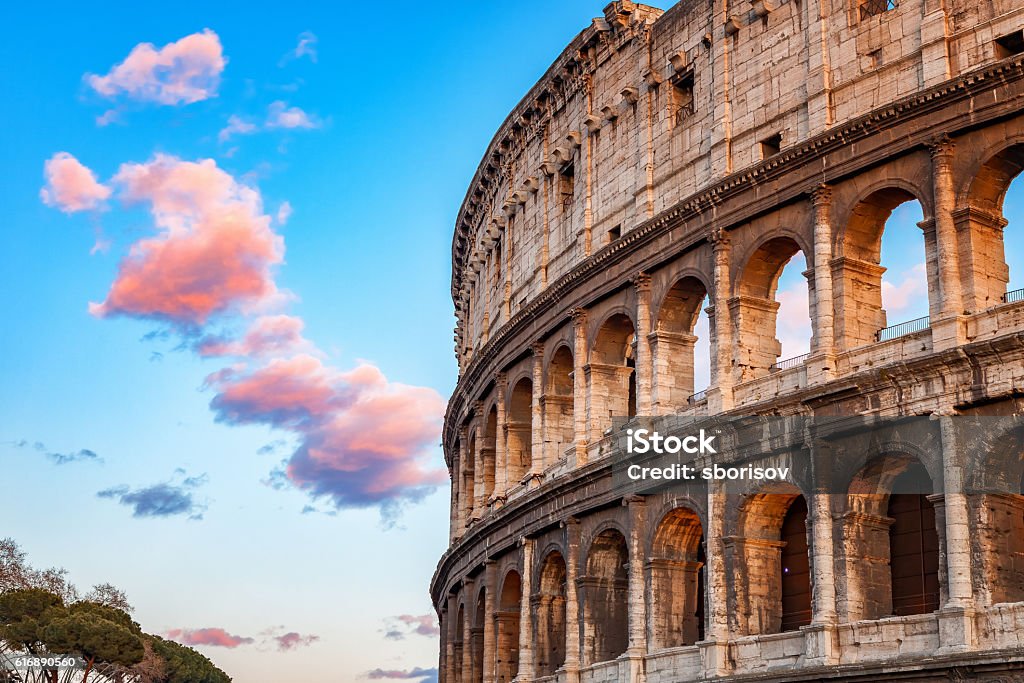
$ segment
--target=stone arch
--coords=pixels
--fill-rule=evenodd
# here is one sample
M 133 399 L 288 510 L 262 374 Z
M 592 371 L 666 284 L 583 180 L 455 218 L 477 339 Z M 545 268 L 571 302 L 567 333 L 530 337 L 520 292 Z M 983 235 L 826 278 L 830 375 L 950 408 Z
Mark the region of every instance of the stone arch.
M 616 312 L 606 317 L 598 329 L 590 351 L 590 360 L 587 368 L 589 393 L 588 416 L 592 431 L 592 439 L 597 442 L 612 424 L 612 418 L 627 418 L 635 415 L 637 401 L 635 367 L 636 345 L 636 329 L 633 321 L 625 312 Z
M 1018 137 L 986 152 L 972 177 L 961 206 L 954 214 L 958 236 L 962 243 L 968 240 L 969 249 L 961 249 L 961 258 L 966 260 L 961 269 L 965 274 L 963 292 L 965 307 L 970 311 L 982 310 L 1003 303 L 1011 273 L 1006 259 L 1007 235 L 1005 229 L 1009 224 L 1004 211 L 1004 200 L 1011 185 L 1024 169 L 1024 140 Z M 1011 245 L 1020 248 L 1024 240 L 1016 225 L 1010 232 Z M 1018 276 L 1016 287 L 1021 283 Z
M 797 254 L 803 254 L 805 259 L 808 252 L 802 245 L 802 238 L 785 230 L 781 234 L 775 232 L 752 249 L 741 269 L 735 285 L 736 296 L 730 302 L 731 313 L 736 329 L 736 363 L 739 369 L 739 380 L 744 381 L 763 376 L 771 372 L 782 351 L 777 329 L 779 305 L 776 296 L 779 278 L 787 265 Z
M 879 331 L 894 321 L 889 321 L 882 300 L 882 276 L 886 269 L 882 264 L 882 239 L 886 223 L 897 207 L 907 202 L 918 201 L 926 219 L 918 227 L 922 227 L 929 296 L 929 309 L 933 315 L 939 302 L 934 293 L 938 291 L 938 264 L 934 257 L 927 256 L 935 253 L 934 221 L 927 218 L 931 214 L 922 193 L 910 183 L 893 179 L 873 186 L 855 203 L 837 237 L 836 259 L 831 263 L 836 317 L 836 341 L 839 348 L 848 349 L 876 342 Z
M 696 512 L 687 507 L 677 507 L 665 514 L 657 526 L 652 541 L 649 563 L 651 594 L 655 599 L 651 601 L 649 640 L 651 650 L 690 645 L 704 638 L 704 571 L 705 555 L 702 523 Z
M 543 397 L 545 463 L 555 463 L 560 459 L 564 452 L 574 441 L 574 378 L 575 366 L 573 352 L 569 344 L 561 343 L 555 349 L 548 360 L 545 372 L 545 383 Z
M 686 404 L 688 399 L 695 391 L 695 369 L 698 361 L 695 355 L 696 338 L 695 327 L 709 291 L 701 279 L 688 274 L 675 282 L 662 299 L 655 316 L 654 331 L 650 338 L 653 367 L 652 403 L 657 413 L 670 413 Z
M 628 645 L 628 578 L 626 566 L 628 562 L 628 547 L 625 536 L 617 528 L 609 527 L 595 535 L 589 546 L 585 561 L 586 573 L 580 580 L 583 603 L 583 645 L 584 663 L 589 664 L 613 660 L 624 652 Z
M 506 425 L 507 430 L 506 445 L 506 467 L 508 483 L 514 485 L 522 481 L 530 470 L 532 464 L 533 402 L 533 381 L 528 377 L 522 377 L 510 387 Z
M 496 657 L 495 680 L 499 683 L 509 683 L 517 676 L 519 668 L 519 641 L 521 606 L 521 575 L 515 570 L 510 570 L 504 575 L 499 596 L 498 608 L 495 613 L 496 631 L 496 644 L 495 651 Z
M 753 635 L 777 633 L 796 629 L 809 623 L 811 615 L 810 582 L 806 499 L 797 487 L 789 483 L 778 483 L 746 496 L 739 510 L 738 525 L 739 536 L 732 540 L 734 588 L 738 625 L 742 633 Z
M 565 662 L 566 610 L 566 586 L 567 570 L 565 561 L 561 551 L 552 550 L 546 553 L 540 565 L 537 595 L 533 597 L 532 611 L 535 617 L 536 663 L 538 676 L 552 676 Z
M 929 497 L 934 491 L 932 480 L 923 462 L 908 451 L 887 450 L 867 461 L 851 480 L 847 495 L 847 510 L 843 517 L 843 561 L 845 568 L 845 589 L 840 596 L 840 608 L 850 620 L 875 619 L 891 615 L 905 615 L 931 612 L 938 608 L 940 600 L 939 538 L 936 512 Z

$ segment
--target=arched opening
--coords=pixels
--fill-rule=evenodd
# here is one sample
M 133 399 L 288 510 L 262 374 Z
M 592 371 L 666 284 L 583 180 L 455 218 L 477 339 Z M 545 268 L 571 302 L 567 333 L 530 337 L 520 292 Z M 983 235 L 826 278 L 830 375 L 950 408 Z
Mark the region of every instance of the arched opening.
M 983 542 L 977 543 L 978 563 L 982 579 L 976 587 L 980 604 L 1014 603 L 1024 601 L 1024 494 L 1024 429 L 1015 418 L 1010 429 L 989 429 L 985 437 L 986 443 L 993 444 L 978 462 L 977 471 L 968 486 L 977 493 L 968 493 L 968 507 L 978 512 L 974 516 L 974 536 Z M 979 418 L 986 422 L 992 418 Z
M 762 244 L 751 256 L 744 268 L 738 284 L 738 297 L 730 304 L 737 331 L 735 354 L 741 381 L 751 380 L 777 370 L 800 364 L 810 346 L 809 301 L 806 277 L 802 274 L 806 269 L 806 261 L 797 242 L 790 237 L 776 237 Z
M 532 448 L 533 414 L 532 410 L 533 386 L 531 379 L 524 377 L 515 384 L 510 395 L 507 425 L 506 464 L 509 484 L 514 485 L 522 481 L 530 469 L 532 462 Z
M 484 632 L 486 607 L 486 588 L 481 588 L 477 599 L 474 620 L 471 630 L 471 652 L 472 660 L 471 683 L 483 683 Z
M 475 480 L 476 446 L 476 428 L 469 433 L 466 445 L 466 460 L 463 464 L 462 486 L 460 491 L 463 508 L 463 518 L 467 524 L 472 520 L 475 506 Z
M 658 525 L 652 545 L 652 554 L 649 562 L 652 592 L 656 598 L 650 607 L 652 623 L 650 647 L 654 650 L 693 644 L 704 638 L 704 569 L 705 557 L 702 525 L 696 513 L 687 508 L 676 508 L 668 513 Z
M 551 463 L 557 462 L 574 442 L 574 360 L 572 352 L 567 345 L 563 345 L 556 350 L 547 368 L 547 382 L 544 397 L 544 411 L 546 462 Z
M 907 615 L 934 611 L 939 604 L 938 557 L 938 540 L 934 508 L 927 497 L 934 489 L 924 466 L 910 455 L 889 454 L 871 459 L 851 481 L 844 524 L 842 548 L 846 579 L 840 593 L 840 609 L 846 612 L 849 620 L 876 619 L 891 615 Z
M 958 236 L 970 238 L 970 249 L 962 249 L 960 258 L 968 261 L 966 270 L 971 274 L 968 282 L 964 282 L 965 309 L 977 311 L 1002 303 L 1024 300 L 1024 234 L 1019 228 L 1024 222 L 1024 181 L 1019 179 L 1024 166 L 1024 144 L 1016 144 L 996 154 L 981 167 L 970 186 L 968 199 L 970 210 L 955 212 Z
M 485 504 L 495 492 L 497 421 L 497 406 L 492 406 L 487 416 L 484 427 L 484 442 L 481 457 L 483 468 L 482 478 L 483 488 L 483 498 Z
M 495 613 L 496 627 L 496 665 L 495 674 L 497 683 L 510 683 L 518 674 L 519 658 L 520 603 L 521 597 L 521 576 L 515 571 L 510 571 L 505 577 L 501 589 L 498 609 Z
M 928 316 L 937 314 L 938 298 L 930 294 L 937 291 L 937 261 L 927 261 L 926 255 L 936 251 L 934 224 L 924 222 L 921 206 L 914 195 L 903 189 L 891 187 L 875 191 L 856 205 L 840 241 L 840 258 L 833 262 L 833 282 L 835 301 L 837 346 L 842 349 L 849 349 L 928 328 Z
M 558 551 L 552 551 L 545 558 L 541 569 L 538 594 L 534 598 L 533 611 L 536 617 L 535 637 L 536 641 L 537 672 L 539 676 L 553 675 L 565 662 L 566 614 L 566 566 L 563 556 Z
M 671 413 L 691 402 L 696 390 L 699 370 L 702 378 L 701 390 L 707 387 L 707 371 L 710 367 L 709 346 L 707 342 L 707 327 L 703 329 L 704 342 L 701 346 L 702 354 L 698 357 L 697 346 L 701 338 L 698 334 L 697 326 L 707 302 L 707 291 L 703 283 L 695 277 L 684 277 L 675 284 L 666 295 L 658 312 L 651 341 L 653 368 L 652 404 L 656 413 L 663 414 Z
M 603 324 L 599 330 L 591 351 L 589 367 L 589 421 L 591 425 L 593 441 L 599 440 L 612 425 L 612 418 L 628 418 L 636 415 L 635 328 L 629 317 L 621 313 L 610 316 Z
M 931 480 L 921 463 L 913 463 L 895 481 L 888 503 L 887 516 L 893 520 L 889 530 L 890 561 L 893 614 L 899 616 L 930 613 L 939 608 L 939 545 L 934 507 L 927 497 L 931 490 Z
M 627 608 L 628 586 L 627 564 L 628 554 L 626 539 L 618 530 L 609 529 L 600 533 L 592 542 L 587 556 L 586 575 L 581 581 L 584 597 L 584 649 L 585 663 L 589 664 L 612 660 L 626 651 L 628 644 L 628 612 Z
M 758 493 L 747 498 L 741 510 L 740 526 L 743 536 L 736 542 L 737 562 L 734 566 L 741 569 L 736 581 L 737 603 L 746 607 L 740 609 L 739 622 L 744 632 L 751 635 L 776 633 L 796 629 L 810 622 L 811 609 L 807 533 L 807 506 L 803 496 L 791 485 L 782 485 L 769 492 Z

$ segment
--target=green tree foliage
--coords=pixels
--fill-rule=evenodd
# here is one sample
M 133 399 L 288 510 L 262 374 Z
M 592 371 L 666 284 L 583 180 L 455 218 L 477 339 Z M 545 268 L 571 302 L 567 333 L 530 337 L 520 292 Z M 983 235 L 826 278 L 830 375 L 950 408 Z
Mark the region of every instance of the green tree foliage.
M 153 635 L 146 636 L 153 649 L 164 662 L 163 678 L 155 679 L 153 683 L 231 683 L 231 678 L 218 668 L 208 659 L 193 649 Z
M 41 589 L 31 588 L 8 591 L 0 595 L 0 638 L 35 655 L 45 651 L 46 645 L 44 630 L 51 617 L 62 612 L 64 608 L 63 602 L 58 595 Z
M 50 651 L 79 654 L 86 662 L 82 683 L 87 683 L 89 675 L 97 664 L 131 666 L 142 661 L 144 653 L 141 629 L 124 612 L 95 603 L 83 602 L 74 604 L 61 612 L 49 611 L 44 615 L 49 617 L 43 629 L 44 641 Z

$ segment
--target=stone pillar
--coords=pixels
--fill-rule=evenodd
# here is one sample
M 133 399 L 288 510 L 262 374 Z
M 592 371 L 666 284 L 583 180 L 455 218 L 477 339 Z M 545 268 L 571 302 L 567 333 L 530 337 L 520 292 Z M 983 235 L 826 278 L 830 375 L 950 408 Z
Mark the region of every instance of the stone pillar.
M 708 503 L 706 541 L 706 617 L 705 640 L 699 644 L 702 658 L 703 676 L 708 677 L 727 675 L 731 668 L 728 643 L 729 629 L 728 594 L 724 549 L 726 507 L 727 501 L 723 483 L 715 479 L 708 481 Z
M 932 161 L 933 196 L 940 303 L 939 308 L 941 320 L 932 320 L 933 336 L 933 347 L 937 350 L 958 346 L 966 341 L 966 333 L 960 318 L 963 314 L 957 235 L 953 214 L 955 207 L 955 192 L 953 172 L 954 143 L 947 135 L 941 135 L 929 145 Z
M 494 606 L 499 597 L 497 592 L 498 588 L 497 566 L 494 560 L 489 559 L 484 562 L 484 572 L 486 584 L 485 610 L 484 617 L 482 677 L 483 683 L 494 683 L 495 679 L 496 645 L 496 638 L 494 612 Z
M 544 343 L 536 343 L 530 346 L 532 357 L 532 425 L 531 466 L 528 473 L 531 487 L 538 485 L 543 472 L 547 464 L 544 457 L 544 420 L 542 400 L 543 394 L 543 375 Z
M 455 670 L 455 636 L 454 631 L 456 623 L 457 605 L 457 600 L 455 595 L 449 594 L 447 601 L 447 614 L 450 616 L 446 623 L 447 627 L 442 632 L 445 650 L 445 675 L 446 683 L 456 683 L 458 674 Z
M 812 383 L 820 383 L 828 381 L 833 376 L 835 365 L 834 316 L 834 303 L 831 266 L 832 256 L 832 228 L 830 216 L 832 197 L 832 189 L 824 184 L 817 187 L 810 195 L 814 211 L 814 249 L 812 257 L 813 281 L 811 289 L 815 298 L 811 307 L 815 313 L 812 318 L 814 344 L 807 362 L 808 381 Z
M 469 521 L 467 513 L 472 507 L 472 500 L 473 492 L 468 488 L 465 472 L 467 468 L 468 448 L 467 444 L 468 440 L 468 427 L 462 426 L 459 430 L 459 441 L 460 445 L 459 456 L 459 499 L 458 522 L 458 535 L 462 536 Z
M 521 541 L 523 557 L 521 583 L 519 661 L 519 669 L 515 680 L 524 683 L 533 680 L 533 635 L 531 606 L 534 544 L 534 539 L 523 537 Z
M 831 496 L 828 492 L 819 490 L 812 494 L 810 501 L 812 573 L 812 625 L 835 625 L 837 616 L 836 605 L 833 530 L 833 522 L 831 508 Z
M 466 578 L 463 583 L 464 620 L 463 627 L 462 654 L 462 669 L 460 681 L 464 683 L 471 683 L 473 679 L 473 656 L 472 639 L 473 603 L 472 599 L 474 580 Z
M 970 530 L 967 500 L 964 490 L 964 455 L 958 447 L 957 433 L 952 410 L 933 416 L 938 420 L 941 439 L 944 484 L 943 509 L 944 543 L 945 547 L 947 598 L 939 613 L 940 651 L 960 651 L 973 648 L 975 642 L 973 585 Z
M 954 75 L 950 51 L 950 41 L 951 19 L 946 15 L 945 2 L 924 2 L 925 13 L 920 25 L 920 43 L 922 74 L 922 87 L 929 88 L 938 85 Z
M 574 384 L 574 415 L 576 454 L 576 466 L 584 465 L 587 461 L 588 436 L 587 411 L 587 394 L 586 373 L 584 369 L 587 364 L 588 353 L 587 332 L 587 313 L 585 309 L 577 308 L 570 312 L 573 321 L 574 335 L 574 370 L 573 374 Z
M 562 668 L 566 675 L 566 683 L 578 683 L 579 679 L 580 657 L 580 634 L 578 588 L 577 582 L 578 576 L 580 545 L 580 525 L 578 520 L 570 517 L 563 522 L 566 536 L 566 602 L 565 661 Z
M 651 408 L 653 377 L 653 364 L 649 336 L 651 332 L 650 298 L 651 278 L 647 273 L 639 273 L 632 279 L 636 292 L 637 305 L 636 312 L 636 355 L 635 359 L 636 369 L 636 407 L 637 415 L 648 417 L 651 413 Z
M 629 670 L 626 680 L 633 683 L 639 683 L 645 680 L 644 657 L 647 653 L 647 615 L 644 544 L 645 536 L 646 502 L 644 496 L 634 495 L 624 499 L 623 503 L 628 508 L 630 523 L 630 531 L 628 545 L 629 558 L 628 563 L 628 645 L 625 655 L 629 660 Z
M 728 301 L 731 288 L 730 259 L 730 238 L 724 229 L 715 229 L 709 238 L 712 244 L 714 261 L 714 292 L 711 309 L 709 316 L 714 324 L 712 338 L 712 351 L 711 386 L 708 391 L 709 412 L 713 414 L 730 409 L 733 404 L 733 362 L 732 323 Z
M 449 627 L 447 617 L 447 602 L 442 603 L 438 614 L 439 636 L 438 683 L 448 683 L 452 680 L 448 677 L 447 666 L 447 644 L 446 631 Z
M 452 463 L 449 469 L 451 482 L 450 511 L 450 545 L 460 536 L 459 515 L 459 507 L 460 507 L 458 482 L 460 478 L 460 462 L 458 452 L 452 454 Z
M 471 517 L 474 521 L 481 519 L 486 511 L 487 503 L 485 498 L 484 475 L 484 453 L 485 441 L 484 437 L 485 421 L 482 401 L 474 401 L 473 406 L 473 412 L 476 418 L 477 424 L 475 439 L 474 479 L 472 496 L 473 500 L 473 512 Z
M 832 43 L 829 24 L 830 3 L 826 0 L 813 0 L 806 4 L 807 66 L 807 110 L 808 126 L 807 137 L 811 137 L 828 129 L 834 122 L 834 106 L 832 92 L 832 79 L 829 52 Z
M 495 497 L 499 506 L 504 502 L 508 490 L 507 469 L 507 426 L 506 419 L 507 377 L 506 373 L 502 372 L 497 374 L 495 391 L 496 395 L 496 437 L 495 460 Z

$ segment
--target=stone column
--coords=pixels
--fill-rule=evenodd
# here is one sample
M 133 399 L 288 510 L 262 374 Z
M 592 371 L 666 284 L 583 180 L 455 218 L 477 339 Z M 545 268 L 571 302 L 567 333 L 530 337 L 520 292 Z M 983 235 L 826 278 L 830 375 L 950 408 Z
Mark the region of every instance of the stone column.
M 832 256 L 832 228 L 830 216 L 832 197 L 832 190 L 828 185 L 821 184 L 810 194 L 814 212 L 814 249 L 812 257 L 813 281 L 811 289 L 814 294 L 813 309 L 816 314 L 812 317 L 814 346 L 807 362 L 808 378 L 811 383 L 818 383 L 827 381 L 832 377 L 835 366 L 834 315 L 834 302 L 831 266 Z
M 729 626 L 728 595 L 724 549 L 726 507 L 727 501 L 723 483 L 715 479 L 708 481 L 708 497 L 706 559 L 706 621 L 705 638 L 700 647 L 702 657 L 703 675 L 707 677 L 727 675 L 731 668 L 728 652 Z
M 474 401 L 473 410 L 477 423 L 475 439 L 474 480 L 472 496 L 473 502 L 473 512 L 471 518 L 476 521 L 482 518 L 486 510 L 487 503 L 484 493 L 484 467 L 483 456 L 485 440 L 484 435 L 484 414 L 482 401 Z
M 460 478 L 460 464 L 458 452 L 452 454 L 452 463 L 449 470 L 451 482 L 450 511 L 450 545 L 459 535 L 459 492 L 458 482 Z
M 499 597 L 497 593 L 498 589 L 497 565 L 494 560 L 489 559 L 484 562 L 484 572 L 486 584 L 485 610 L 484 617 L 482 679 L 483 683 L 493 683 L 496 679 L 495 675 L 496 651 L 496 638 L 494 612 L 494 606 Z
M 464 620 L 463 627 L 462 654 L 462 669 L 460 681 L 464 683 L 471 683 L 473 679 L 473 662 L 472 639 L 473 603 L 472 599 L 474 580 L 466 578 L 463 583 Z
M 645 576 L 644 571 L 645 558 L 644 547 L 644 532 L 646 512 L 645 497 L 638 495 L 633 495 L 624 499 L 623 504 L 628 507 L 630 524 L 628 577 L 628 650 L 631 655 L 642 656 L 647 653 L 646 630 Z
M 837 624 L 837 611 L 835 561 L 836 548 L 834 544 L 830 466 L 834 459 L 827 443 L 811 438 L 809 433 L 806 439 L 810 452 L 814 485 L 814 489 L 808 501 L 808 516 L 810 536 L 812 608 L 812 617 L 810 625 L 804 629 L 805 639 L 805 655 L 808 662 L 820 666 L 830 666 L 838 663 L 840 658 Z
M 939 350 L 959 345 L 966 341 L 963 326 L 957 318 L 963 314 L 959 262 L 959 253 L 953 212 L 955 208 L 955 191 L 953 174 L 954 142 L 944 133 L 929 144 L 932 162 L 933 199 L 936 236 L 936 245 L 940 301 L 939 308 L 942 321 L 932 320 L 934 349 Z M 946 324 L 946 319 L 953 319 Z
M 969 516 L 967 498 L 964 492 L 964 454 L 958 446 L 957 432 L 952 409 L 936 414 L 933 419 L 938 419 L 941 440 L 944 484 L 943 517 L 946 570 L 947 599 L 939 613 L 940 651 L 960 651 L 972 648 L 975 642 L 974 617 L 974 599 Z
M 587 462 L 588 436 L 587 393 L 586 373 L 584 369 L 588 362 L 587 323 L 587 313 L 585 309 L 577 308 L 570 312 L 573 321 L 574 335 L 574 351 L 573 355 L 574 365 L 573 379 L 574 383 L 574 415 L 576 454 L 576 465 L 580 466 Z
M 447 627 L 442 632 L 444 639 L 445 654 L 446 658 L 445 663 L 445 675 L 446 683 L 456 683 L 458 672 L 455 671 L 455 656 L 454 649 L 456 616 L 458 607 L 455 595 L 449 594 L 447 601 L 447 614 L 450 616 L 446 623 Z
M 730 263 L 730 238 L 724 229 L 715 229 L 709 238 L 712 244 L 714 261 L 714 293 L 709 317 L 713 316 L 714 328 L 712 339 L 712 385 L 708 392 L 709 410 L 712 414 L 730 409 L 733 404 L 733 371 L 732 362 L 733 358 L 732 327 L 729 302 L 731 286 Z
M 504 501 L 507 494 L 508 485 L 507 474 L 507 429 L 505 408 L 507 395 L 507 374 L 502 372 L 497 374 L 496 383 L 496 437 L 495 460 L 495 496 L 499 505 Z
M 651 280 L 650 274 L 640 272 L 633 279 L 637 299 L 636 318 L 636 387 L 636 407 L 637 415 L 648 417 L 651 413 L 651 402 L 653 390 L 653 364 L 649 336 L 651 332 L 650 298 Z
M 544 343 L 536 343 L 530 346 L 532 357 L 532 423 L 531 466 L 528 473 L 531 487 L 538 485 L 543 472 L 547 464 L 544 457 L 544 418 L 542 401 L 543 393 L 543 373 Z
M 570 517 L 561 524 L 565 527 L 566 539 L 566 602 L 565 661 L 562 668 L 565 672 L 567 683 L 578 683 L 579 679 L 580 657 L 580 634 L 578 588 L 577 584 L 580 547 L 580 524 L 578 520 Z
M 523 557 L 521 584 L 520 615 L 519 668 L 516 680 L 523 683 L 533 680 L 533 635 L 531 607 L 533 564 L 533 559 L 535 540 L 523 536 L 521 541 Z
M 458 535 L 461 536 L 464 532 L 469 520 L 466 512 L 472 508 L 472 503 L 466 501 L 472 501 L 473 492 L 468 489 L 465 473 L 467 468 L 468 448 L 467 444 L 468 440 L 468 427 L 462 426 L 459 430 L 459 441 L 460 445 L 459 456 L 459 498 L 458 521 Z

